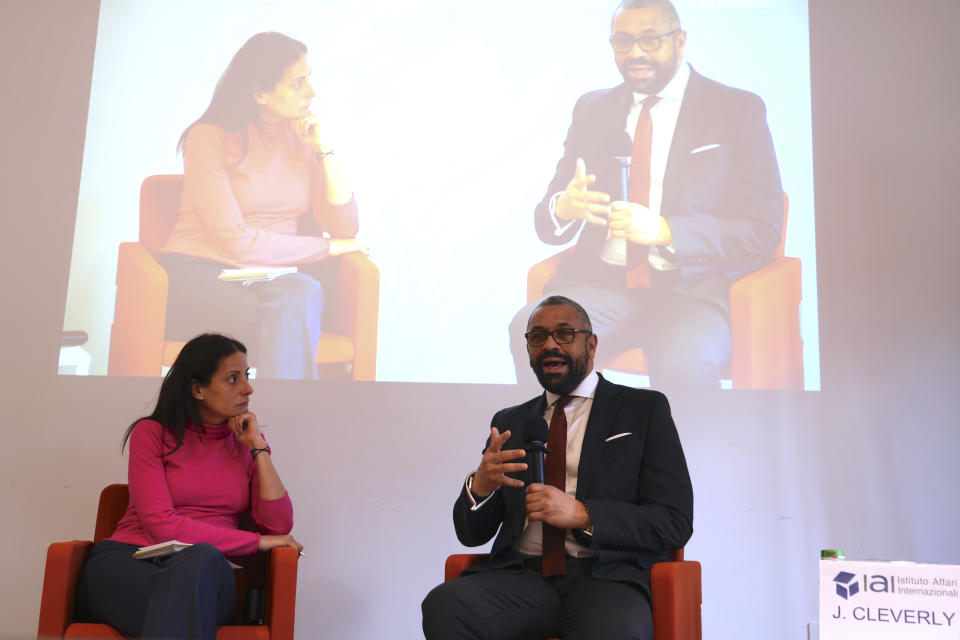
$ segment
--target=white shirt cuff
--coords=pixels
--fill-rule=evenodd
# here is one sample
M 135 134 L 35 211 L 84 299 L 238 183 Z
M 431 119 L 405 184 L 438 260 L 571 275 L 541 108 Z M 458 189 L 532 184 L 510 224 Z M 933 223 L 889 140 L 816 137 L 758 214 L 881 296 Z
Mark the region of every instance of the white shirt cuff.
M 483 499 L 478 503 L 474 497 L 472 490 L 472 485 L 475 471 L 469 474 L 466 479 L 465 484 L 466 491 L 468 498 L 471 503 L 471 511 L 478 510 L 492 498 L 496 491 L 491 492 L 487 497 Z
M 564 192 L 558 192 L 551 196 L 548 206 L 548 210 L 555 227 L 554 233 L 556 237 L 562 236 L 577 220 L 570 220 L 562 222 L 556 217 L 556 207 L 557 201 Z

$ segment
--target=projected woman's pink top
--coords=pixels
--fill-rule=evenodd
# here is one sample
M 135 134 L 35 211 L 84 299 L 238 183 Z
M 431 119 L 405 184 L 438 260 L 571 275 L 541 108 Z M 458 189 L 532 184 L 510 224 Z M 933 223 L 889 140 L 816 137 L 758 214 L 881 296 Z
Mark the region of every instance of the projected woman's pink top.
M 244 156 L 240 135 L 206 123 L 195 124 L 189 131 L 184 145 L 184 184 L 179 216 L 173 231 L 161 253 L 181 253 L 239 267 L 267 265 L 278 266 L 321 261 L 328 256 L 329 241 L 319 236 L 298 235 L 298 218 L 310 210 L 319 228 L 336 238 L 354 237 L 359 229 L 356 200 L 335 206 L 326 200 L 323 167 L 311 149 L 298 138 L 286 120 L 277 124 L 248 125 L 248 147 Z
M 228 555 L 249 555 L 257 552 L 260 534 L 237 529 L 241 515 L 249 510 L 258 529 L 265 534 L 288 534 L 293 524 L 292 504 L 288 495 L 276 500 L 260 500 L 257 474 L 249 450 L 238 443 L 226 425 L 203 425 L 202 431 L 188 425 L 181 448 L 161 458 L 161 453 L 171 448 L 173 436 L 153 420 L 141 420 L 134 429 L 129 442 L 129 472 L 130 503 L 110 540 L 142 546 L 173 540 L 190 543 L 207 542 Z

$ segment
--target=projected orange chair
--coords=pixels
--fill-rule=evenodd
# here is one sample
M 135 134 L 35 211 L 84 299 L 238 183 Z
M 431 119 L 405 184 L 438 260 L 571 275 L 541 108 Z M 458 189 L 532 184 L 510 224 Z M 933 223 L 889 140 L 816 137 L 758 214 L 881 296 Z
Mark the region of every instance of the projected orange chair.
M 702 599 L 700 562 L 683 560 L 683 549 L 669 552 L 670 562 L 655 563 L 651 572 L 652 607 L 654 627 L 654 640 L 701 640 L 702 634 L 701 609 Z M 448 557 L 445 564 L 445 581 L 458 577 L 467 568 L 487 561 L 488 554 L 455 554 Z
M 145 179 L 141 187 L 139 242 L 123 242 L 119 248 L 116 283 L 117 292 L 108 363 L 108 375 L 160 376 L 162 366 L 171 366 L 184 343 L 164 341 L 168 288 L 167 274 L 154 257 L 167 240 L 177 219 L 182 183 L 182 175 L 155 175 Z M 373 381 L 376 376 L 376 360 L 379 296 L 379 270 L 366 255 L 351 253 L 324 262 L 317 268 L 329 272 L 324 281 L 325 304 L 322 335 L 316 347 L 316 359 L 322 377 L 351 377 L 355 380 Z
M 801 282 L 801 262 L 799 258 L 784 256 L 788 211 L 788 196 L 784 194 L 783 224 L 780 242 L 773 261 L 756 271 L 734 282 L 730 291 L 730 309 L 732 352 L 728 374 L 735 389 L 803 389 L 802 341 L 800 336 L 798 307 L 802 297 Z M 528 272 L 528 303 L 543 298 L 543 286 L 555 275 L 560 264 L 572 252 L 570 248 L 534 265 Z M 602 368 L 633 373 L 647 374 L 647 363 L 643 349 L 637 348 L 618 354 L 612 354 L 599 364 Z
M 80 567 L 93 544 L 113 533 L 128 504 L 129 494 L 127 484 L 114 484 L 106 487 L 101 492 L 93 541 L 54 542 L 48 549 L 41 600 L 38 630 L 38 638 L 125 638 L 109 625 L 74 622 L 74 598 Z M 293 548 L 285 547 L 243 558 L 230 558 L 244 568 L 235 572 L 239 603 L 238 612 L 244 611 L 244 599 L 250 587 L 262 588 L 264 593 L 263 625 L 225 626 L 220 628 L 217 635 L 218 640 L 293 640 L 294 628 L 298 554 Z

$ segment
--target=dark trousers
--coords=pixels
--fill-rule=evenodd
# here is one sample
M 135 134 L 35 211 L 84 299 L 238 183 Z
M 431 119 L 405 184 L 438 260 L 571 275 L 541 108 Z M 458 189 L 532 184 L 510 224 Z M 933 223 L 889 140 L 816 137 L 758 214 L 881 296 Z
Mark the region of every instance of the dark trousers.
M 674 274 L 651 274 L 651 286 L 628 289 L 623 285 L 599 284 L 595 282 L 576 282 L 552 281 L 545 286 L 544 296 L 563 295 L 579 303 L 587 312 L 598 340 L 597 352 L 600 359 L 640 347 L 645 350 L 651 384 L 660 389 L 687 388 L 717 388 L 720 374 L 731 353 L 730 325 L 727 313 L 717 305 L 676 293 L 673 287 Z M 519 382 L 532 375 L 524 336 L 530 316 L 540 299 L 521 309 L 510 324 L 510 343 Z M 606 281 L 623 282 L 623 273 L 611 267 L 611 276 Z
M 145 638 L 170 640 L 191 638 L 215 640 L 218 626 L 232 621 L 236 607 L 236 594 L 233 570 L 224 555 L 212 545 L 201 543 L 157 560 L 136 560 L 131 557 L 137 546 L 105 540 L 96 544 L 86 559 L 79 576 L 76 600 L 76 616 L 79 621 L 100 622 L 108 624 L 124 634 Z
M 271 281 L 254 282 L 247 286 L 239 282 L 218 281 L 217 277 L 225 265 L 212 261 L 179 254 L 158 255 L 158 261 L 167 271 L 169 282 L 166 328 L 166 339 L 171 340 L 187 340 L 201 333 L 212 332 L 227 334 L 245 343 L 250 354 L 250 367 L 256 367 L 259 378 L 315 379 L 318 375 L 315 360 L 315 349 L 321 334 L 321 321 L 324 299 L 322 284 L 311 276 L 300 272 L 281 276 Z
M 568 575 L 543 578 L 534 563 L 522 570 L 483 570 L 444 583 L 433 589 L 422 602 L 423 628 L 426 640 L 540 640 L 557 636 L 565 640 L 650 640 L 653 636 L 652 611 L 646 595 L 636 586 L 593 578 L 590 574 L 591 561 L 568 559 Z

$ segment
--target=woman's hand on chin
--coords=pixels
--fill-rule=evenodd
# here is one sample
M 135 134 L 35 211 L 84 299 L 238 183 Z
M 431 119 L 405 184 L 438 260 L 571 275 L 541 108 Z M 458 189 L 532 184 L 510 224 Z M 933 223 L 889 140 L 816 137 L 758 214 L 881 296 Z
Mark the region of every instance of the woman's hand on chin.
M 238 415 L 228 419 L 228 425 L 238 442 L 250 449 L 266 447 L 266 443 L 259 430 L 256 415 L 248 410 Z
M 325 153 L 329 151 L 324 144 L 320 132 L 320 119 L 313 113 L 309 111 L 306 115 L 300 118 L 293 120 L 292 125 L 293 130 L 302 142 L 310 146 L 315 153 Z

